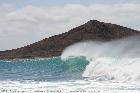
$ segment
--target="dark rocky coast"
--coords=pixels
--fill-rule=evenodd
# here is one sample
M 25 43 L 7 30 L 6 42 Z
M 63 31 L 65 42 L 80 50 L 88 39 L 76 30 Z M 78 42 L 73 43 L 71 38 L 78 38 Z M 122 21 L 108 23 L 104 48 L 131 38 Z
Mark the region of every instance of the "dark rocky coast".
M 100 22 L 96 20 L 91 20 L 86 23 L 82 25 L 72 29 L 69 31 L 68 32 L 53 36 L 34 43 L 20 48 L 9 50 L 4 51 L 0 51 L 0 59 L 7 59 L 24 58 L 28 58 L 43 57 L 47 57 L 60 56 L 63 50 L 70 45 L 74 43 L 82 41 L 87 40 L 104 41 L 103 42 L 112 40 L 120 38 L 124 38 L 130 36 L 140 34 L 140 32 L 136 30 L 131 29 L 129 28 L 114 24 L 108 23 Z

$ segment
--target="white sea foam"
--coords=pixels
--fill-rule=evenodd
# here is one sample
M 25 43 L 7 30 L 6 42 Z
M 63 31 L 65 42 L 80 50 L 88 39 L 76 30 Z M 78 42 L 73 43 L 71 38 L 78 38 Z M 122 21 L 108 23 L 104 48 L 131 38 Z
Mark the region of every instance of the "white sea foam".
M 14 79 L 13 81 L 11 80 L 5 80 L 5 79 L 0 81 L 0 93 L 140 93 L 140 48 L 139 50 L 140 43 L 140 39 L 139 35 L 134 37 L 126 38 L 124 39 L 107 42 L 98 42 L 88 41 L 75 44 L 65 49 L 61 57 L 63 59 L 65 59 L 69 57 L 84 56 L 86 57 L 89 62 L 84 71 L 82 76 L 87 78 L 85 79 L 87 80 L 68 80 L 51 82 L 47 81 L 37 81 L 31 80 L 33 81 L 25 80 L 18 80 Z M 45 59 L 38 59 L 40 60 L 44 60 Z M 35 59 L 37 62 L 38 60 Z
M 81 80 L 77 80 L 75 81 L 71 81 L 55 82 L 44 82 L 26 81 L 22 82 L 18 81 L 0 81 L 0 93 L 139 93 L 140 91 L 139 89 L 140 87 L 139 85 L 130 85 L 123 83 L 107 83 L 103 82 L 101 83 L 90 80 L 88 81 Z
M 89 41 L 77 43 L 71 46 L 70 46 L 63 51 L 61 58 L 64 59 L 65 59 L 72 56 L 74 57 L 77 56 L 85 56 L 90 63 L 87 66 L 84 72 L 83 73 L 83 77 L 88 77 L 88 78 L 100 81 L 123 82 L 135 82 L 140 83 L 140 48 L 139 50 L 140 42 L 140 36 L 135 36 L 127 38 L 112 41 L 108 42 L 97 42 Z

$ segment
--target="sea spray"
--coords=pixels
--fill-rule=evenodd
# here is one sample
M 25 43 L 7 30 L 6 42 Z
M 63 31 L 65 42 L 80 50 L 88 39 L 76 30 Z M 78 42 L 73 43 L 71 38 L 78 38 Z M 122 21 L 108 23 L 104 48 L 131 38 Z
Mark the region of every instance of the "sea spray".
M 71 46 L 70 46 L 63 51 L 61 58 L 64 59 L 71 57 L 81 56 L 85 56 L 90 63 L 87 65 L 85 71 L 84 71 L 82 76 L 84 77 L 88 77 L 88 78 L 100 81 L 104 81 L 123 82 L 135 82 L 140 81 L 140 67 L 139 69 L 140 63 L 140 48 L 139 50 L 140 42 L 140 36 L 134 36 L 132 37 L 131 37 L 115 40 L 107 42 L 101 42 L 87 41 L 74 44 Z
M 139 65 L 140 67 L 139 48 L 139 37 L 132 37 L 127 40 L 128 39 L 119 40 L 108 42 L 96 42 L 90 41 L 73 45 L 67 48 L 63 53 L 61 57 L 45 58 L 26 59 L 4 60 L 0 60 L 0 93 L 18 93 L 43 93 L 41 92 L 47 93 L 51 93 L 52 91 L 56 93 L 58 92 L 61 93 L 73 93 L 71 92 L 80 93 L 82 92 L 89 93 L 140 93 L 140 72 Z M 82 77 L 87 77 L 87 80 L 83 80 L 85 79 Z M 66 60 L 61 60 L 61 59 L 65 59 Z M 79 57 L 76 56 L 81 56 Z

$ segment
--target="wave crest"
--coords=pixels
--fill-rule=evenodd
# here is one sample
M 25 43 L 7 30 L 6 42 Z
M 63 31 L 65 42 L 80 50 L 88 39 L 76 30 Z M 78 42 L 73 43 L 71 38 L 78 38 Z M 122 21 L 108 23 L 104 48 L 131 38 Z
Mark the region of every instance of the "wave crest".
M 70 46 L 63 51 L 61 58 L 64 59 L 65 59 L 71 56 L 85 56 L 90 63 L 87 65 L 85 70 L 83 73 L 83 77 L 88 77 L 88 78 L 102 81 L 107 80 L 119 82 L 140 81 L 140 67 L 139 69 L 140 63 L 140 48 L 139 50 L 140 42 L 140 37 L 138 36 L 135 36 L 127 38 L 111 41 L 109 42 L 98 42 L 88 41 L 77 43 L 71 46 Z

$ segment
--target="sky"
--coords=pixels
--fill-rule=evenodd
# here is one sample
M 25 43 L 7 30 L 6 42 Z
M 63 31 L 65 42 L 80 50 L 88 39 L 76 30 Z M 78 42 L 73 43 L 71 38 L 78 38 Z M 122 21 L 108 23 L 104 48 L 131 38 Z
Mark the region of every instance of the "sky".
M 110 23 L 117 24 L 138 30 L 140 31 L 140 0 L 0 0 L 0 51 L 18 48 L 38 41 L 48 37 L 66 32 L 73 28 L 83 24 L 90 20 L 97 20 Z
M 43 6 L 47 6 L 45 5 L 50 6 L 62 5 L 69 4 L 87 4 L 85 5 L 94 4 L 114 4 L 119 3 L 117 4 L 121 3 L 119 4 L 124 3 L 140 3 L 140 0 L 0 0 L 0 2 L 1 4 L 6 3 L 12 4 L 17 6 L 20 7 L 27 5 L 32 5 Z

